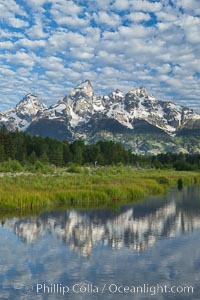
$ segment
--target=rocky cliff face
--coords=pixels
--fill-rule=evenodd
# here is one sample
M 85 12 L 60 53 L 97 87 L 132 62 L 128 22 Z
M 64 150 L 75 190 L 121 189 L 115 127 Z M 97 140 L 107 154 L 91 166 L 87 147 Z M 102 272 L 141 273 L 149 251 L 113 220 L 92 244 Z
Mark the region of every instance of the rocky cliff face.
M 118 89 L 107 96 L 96 95 L 90 81 L 86 80 L 72 90 L 68 96 L 48 108 L 35 96 L 31 94 L 26 95 L 14 108 L 0 114 L 0 124 L 5 124 L 9 130 L 13 130 L 18 129 L 29 133 L 58 138 L 62 139 L 66 138 L 71 141 L 80 138 L 91 142 L 99 138 L 113 138 L 113 134 L 118 140 L 118 135 L 125 133 L 131 135 L 143 133 L 149 133 L 153 134 L 162 133 L 171 136 L 175 135 L 185 128 L 193 129 L 192 124 L 197 124 L 200 119 L 200 115 L 189 108 L 179 106 L 172 102 L 157 100 L 153 95 L 149 95 L 144 87 L 132 89 L 126 95 Z

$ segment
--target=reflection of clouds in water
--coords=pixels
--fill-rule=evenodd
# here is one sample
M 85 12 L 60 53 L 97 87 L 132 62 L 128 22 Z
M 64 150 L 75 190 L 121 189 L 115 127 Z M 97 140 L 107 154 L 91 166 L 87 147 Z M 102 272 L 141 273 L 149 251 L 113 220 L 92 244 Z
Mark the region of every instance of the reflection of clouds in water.
M 7 288 L 11 286 L 16 287 L 25 286 L 29 284 L 32 280 L 32 276 L 31 271 L 28 264 L 30 257 L 26 247 L 18 242 L 17 238 L 14 237 L 9 234 L 5 233 L 5 230 L 0 230 L 0 238 L 1 242 L 0 247 L 0 284 L 2 288 L 0 293 L 2 293 L 0 297 L 2 299 L 12 299 L 6 296 L 8 292 Z M 5 236 L 10 237 L 5 239 Z
M 60 296 L 51 295 L 43 297 L 12 290 L 11 286 L 26 286 L 42 282 L 51 283 L 71 284 L 86 280 L 97 285 L 105 283 L 115 283 L 125 285 L 140 285 L 144 283 L 165 285 L 169 283 L 179 285 L 198 285 L 200 281 L 200 229 L 189 235 L 180 234 L 200 228 L 198 209 L 188 209 L 187 203 L 175 205 L 173 201 L 156 207 L 154 201 L 152 206 L 145 207 L 141 206 L 137 210 L 137 205 L 110 216 L 103 217 L 100 212 L 85 212 L 71 211 L 65 213 L 47 214 L 34 218 L 6 220 L 4 228 L 0 228 L 0 280 L 2 287 L 0 293 L 0 298 L 9 299 L 64 299 Z M 87 295 L 73 295 L 73 299 L 98 299 L 95 295 L 85 294 Z M 110 295 L 106 294 L 106 299 L 122 299 L 120 294 Z M 145 251 L 134 251 L 141 241 L 145 247 Z M 150 299 L 146 296 L 134 295 L 134 299 Z M 160 295 L 157 299 L 171 299 Z M 129 295 L 122 297 L 129 300 L 133 296 Z M 194 199 L 190 193 L 189 200 Z M 159 239 L 162 237 L 168 237 L 168 239 Z M 88 253 L 84 247 L 88 247 Z
M 180 236 L 176 241 L 176 245 L 174 245 L 174 240 L 165 240 L 158 243 L 157 246 L 141 253 L 133 252 L 125 248 L 113 252 L 112 249 L 100 248 L 96 248 L 89 260 L 77 256 L 66 251 L 65 247 L 59 243 L 54 238 L 52 244 L 48 239 L 42 239 L 38 245 L 28 246 L 21 243 L 16 247 L 16 251 L 12 255 L 7 251 L 8 255 L 5 259 L 4 263 L 9 265 L 10 270 L 15 270 L 20 285 L 27 285 L 39 282 L 47 282 L 51 283 L 59 282 L 71 284 L 82 281 L 86 279 L 94 284 L 99 285 L 104 282 L 111 283 L 115 282 L 121 285 L 141 285 L 142 283 L 157 284 L 165 284 L 170 282 L 177 285 L 190 284 L 195 286 L 194 277 L 197 285 L 200 281 L 199 267 L 200 249 L 199 245 L 200 243 L 199 230 L 191 235 L 187 236 Z M 16 275 L 12 275 L 6 283 L 11 286 L 16 282 Z M 35 264 L 30 267 L 30 257 L 33 252 L 36 258 L 33 262 Z M 110 296 L 106 294 L 106 299 L 120 299 L 121 295 Z M 87 294 L 84 299 L 96 299 L 91 295 Z M 49 250 L 46 254 L 46 242 L 50 242 Z M 6 274 L 1 274 L 1 280 L 4 276 L 4 284 Z M 55 298 L 52 295 L 50 299 L 61 299 L 61 297 Z M 143 299 L 139 295 L 133 299 Z M 11 255 L 16 258 L 10 261 Z M 0 256 L 2 253 L 2 245 L 0 248 Z M 191 245 L 193 245 L 192 255 L 191 253 Z M 24 276 L 28 274 L 29 280 Z M 76 299 L 81 299 L 80 295 Z M 163 299 L 160 295 L 158 299 Z M 1 292 L 0 293 L 1 298 L 3 298 Z M 16 298 L 7 298 L 11 300 Z

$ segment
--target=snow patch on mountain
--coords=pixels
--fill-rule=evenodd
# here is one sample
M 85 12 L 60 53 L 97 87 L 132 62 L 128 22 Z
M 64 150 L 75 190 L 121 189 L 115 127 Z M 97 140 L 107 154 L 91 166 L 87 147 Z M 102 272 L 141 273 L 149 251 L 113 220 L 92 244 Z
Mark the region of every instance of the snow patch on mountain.
M 17 129 L 21 131 L 25 131 L 38 114 L 42 112 L 47 108 L 36 96 L 31 93 L 25 96 L 14 108 L 10 109 L 5 112 L 0 114 L 0 123 L 5 125 L 8 129 L 13 131 Z
M 174 135 L 178 129 L 184 126 L 188 121 L 200 119 L 200 115 L 196 113 L 191 109 L 177 105 L 170 101 L 164 101 L 157 99 L 152 95 L 149 95 L 145 87 L 135 88 L 125 94 L 118 89 L 105 96 L 96 95 L 90 81 L 86 80 L 78 85 L 64 98 L 48 108 L 35 96 L 31 94 L 26 95 L 15 107 L 3 113 L 0 113 L 0 124 L 5 124 L 9 130 L 13 130 L 17 129 L 25 131 L 33 121 L 44 119 L 52 120 L 57 119 L 66 123 L 67 127 L 72 133 L 76 131 L 78 133 L 76 129 L 81 130 L 81 126 L 93 120 L 105 120 L 105 118 L 117 121 L 126 128 L 134 130 L 134 125 L 136 120 L 143 120 L 171 135 Z

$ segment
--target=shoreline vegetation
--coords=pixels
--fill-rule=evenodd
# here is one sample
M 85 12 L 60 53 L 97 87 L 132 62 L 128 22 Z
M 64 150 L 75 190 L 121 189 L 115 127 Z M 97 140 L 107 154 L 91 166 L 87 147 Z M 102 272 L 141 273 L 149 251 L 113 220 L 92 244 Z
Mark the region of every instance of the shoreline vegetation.
M 171 188 L 175 187 L 180 189 L 187 185 L 200 184 L 200 172 L 196 171 L 183 171 L 167 170 L 145 169 L 138 169 L 131 166 L 124 166 L 120 164 L 113 166 L 106 166 L 97 168 L 84 166 L 72 165 L 67 168 L 58 168 L 50 172 L 38 172 L 34 173 L 20 172 L 16 172 L 0 173 L 0 215 L 12 214 L 32 214 L 41 212 L 46 210 L 76 208 L 76 209 L 97 208 L 110 208 L 117 209 L 122 205 L 132 203 L 143 199 L 148 196 L 156 196 L 163 195 Z
M 153 156 L 135 154 L 130 149 L 126 149 L 122 143 L 111 141 L 99 141 L 94 144 L 86 144 L 81 140 L 71 142 L 61 141 L 46 137 L 32 136 L 22 132 L 9 132 L 4 125 L 0 130 L 0 214 L 4 216 L 7 212 L 15 214 L 31 213 L 60 208 L 75 208 L 79 209 L 92 208 L 109 208 L 118 209 L 121 205 L 135 202 L 149 196 L 164 195 L 172 186 L 181 189 L 184 185 L 200 183 L 200 153 L 187 154 L 181 153 L 161 153 Z

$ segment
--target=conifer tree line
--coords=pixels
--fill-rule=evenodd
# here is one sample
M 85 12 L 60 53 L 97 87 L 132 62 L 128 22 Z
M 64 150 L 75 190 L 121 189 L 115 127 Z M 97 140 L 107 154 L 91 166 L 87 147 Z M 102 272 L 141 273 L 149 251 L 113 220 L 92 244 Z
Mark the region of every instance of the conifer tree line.
M 22 166 L 26 164 L 34 164 L 39 161 L 44 164 L 49 164 L 57 166 L 66 166 L 70 163 L 74 163 L 78 165 L 93 164 L 101 166 L 102 165 L 109 165 L 121 163 L 127 165 L 132 165 L 141 168 L 173 168 L 177 170 L 196 170 L 200 169 L 200 154 L 193 154 L 173 153 L 159 154 L 155 156 L 145 156 L 133 154 L 129 148 L 129 150 L 125 149 L 122 143 L 110 141 L 99 141 L 95 144 L 85 144 L 83 141 L 79 140 L 70 143 L 66 140 L 62 141 L 54 139 L 48 137 L 44 138 L 39 136 L 33 136 L 20 132 L 9 132 L 4 126 L 0 130 L 0 163 L 12 160 L 18 161 Z

